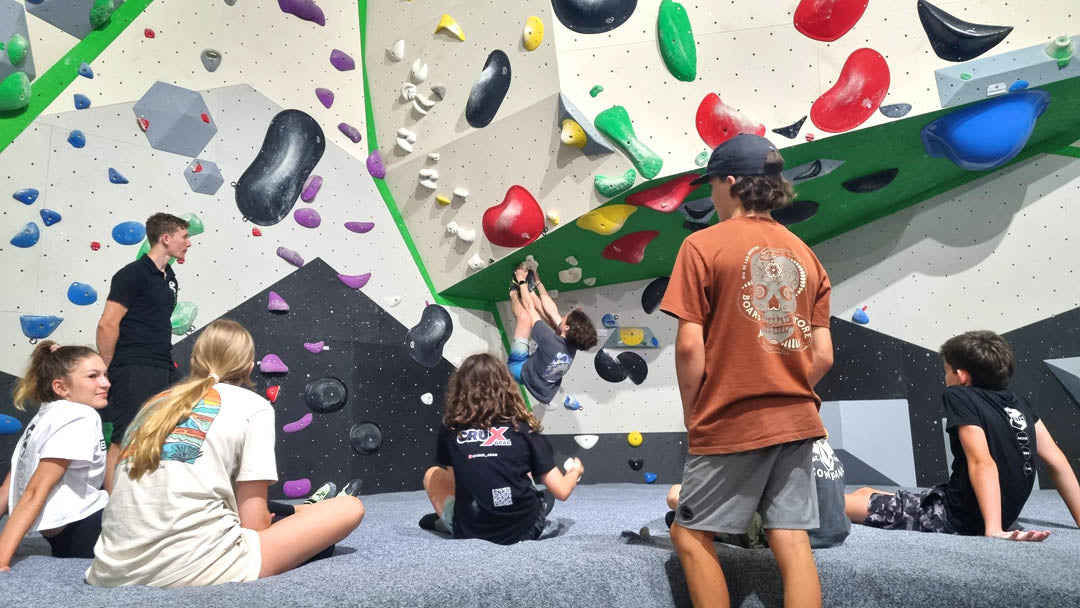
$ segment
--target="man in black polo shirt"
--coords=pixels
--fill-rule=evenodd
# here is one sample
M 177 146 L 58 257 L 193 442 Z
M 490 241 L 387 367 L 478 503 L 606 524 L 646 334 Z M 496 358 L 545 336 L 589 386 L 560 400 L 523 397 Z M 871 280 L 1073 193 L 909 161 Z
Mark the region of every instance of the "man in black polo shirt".
M 177 302 L 178 282 L 169 262 L 171 258 L 184 258 L 190 245 L 187 221 L 165 213 L 156 213 L 146 220 L 146 236 L 152 247 L 146 255 L 125 266 L 113 275 L 109 295 L 97 329 L 97 348 L 106 364 L 111 382 L 107 408 L 102 412 L 103 421 L 113 423 L 111 441 L 107 454 L 105 490 L 111 492 L 115 466 L 119 463 L 120 447 L 126 429 L 144 402 L 180 378 L 172 358 L 171 315 Z

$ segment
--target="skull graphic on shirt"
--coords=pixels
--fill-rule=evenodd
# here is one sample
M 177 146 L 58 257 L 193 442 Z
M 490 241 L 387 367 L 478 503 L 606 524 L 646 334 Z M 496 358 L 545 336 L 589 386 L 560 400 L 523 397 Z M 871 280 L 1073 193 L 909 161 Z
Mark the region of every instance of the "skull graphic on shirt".
M 810 324 L 805 317 L 797 314 L 798 297 L 805 290 L 807 277 L 805 267 L 792 251 L 765 247 L 754 247 L 746 255 L 742 269 L 743 284 L 740 296 L 740 309 L 759 324 L 758 340 L 767 352 L 783 353 L 803 350 L 809 346 L 811 334 Z

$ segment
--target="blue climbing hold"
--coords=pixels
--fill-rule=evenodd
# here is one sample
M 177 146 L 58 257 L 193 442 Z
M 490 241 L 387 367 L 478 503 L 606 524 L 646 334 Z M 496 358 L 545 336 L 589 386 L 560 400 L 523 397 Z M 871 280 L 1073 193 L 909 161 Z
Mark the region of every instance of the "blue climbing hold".
M 74 104 L 76 109 L 79 110 L 89 108 L 91 104 L 90 100 L 87 96 L 82 94 L 76 93 L 74 96 Z
M 867 306 L 863 306 L 862 308 L 856 309 L 852 316 L 852 321 L 856 323 L 865 325 L 869 323 L 870 319 L 866 311 Z
M 98 296 L 96 290 L 90 285 L 78 282 L 73 282 L 69 287 L 67 293 L 68 300 L 72 303 L 79 306 L 85 306 L 93 304 L 97 301 Z
M 989 170 L 1001 166 L 1015 157 L 1027 144 L 1039 116 L 1043 114 L 1050 102 L 1050 94 L 1042 90 L 1021 90 L 966 107 L 930 122 L 922 129 L 921 138 L 927 154 L 933 157 L 945 157 L 962 168 L 973 171 Z
M 126 184 L 130 181 L 113 168 L 110 167 L 108 170 L 109 181 L 114 184 Z
M 0 436 L 20 433 L 22 429 L 22 424 L 17 418 L 4 414 L 0 414 Z
M 1008 92 L 1014 92 L 1026 89 L 1030 86 L 1028 81 L 1024 80 L 1017 80 L 1009 87 Z
M 33 341 L 46 338 L 58 327 L 64 318 L 53 315 L 20 315 L 20 322 L 23 334 L 28 338 Z
M 50 209 L 42 208 L 39 212 L 41 216 L 42 220 L 46 227 L 51 226 L 61 221 L 62 217 L 58 212 Z
M 86 143 L 86 138 L 84 134 L 81 130 L 73 130 L 69 135 L 67 139 L 68 143 L 75 148 L 83 148 Z
M 90 66 L 87 62 L 82 62 L 78 69 L 78 74 L 86 78 L 93 79 L 94 75 L 93 71 Z
M 13 198 L 27 205 L 33 204 L 37 199 L 40 193 L 36 188 L 26 188 L 25 189 L 21 189 L 13 193 Z
M 613 328 L 617 327 L 618 316 L 611 313 L 607 313 L 603 315 L 602 320 L 603 326 L 607 328 Z
M 145 228 L 141 223 L 134 221 L 129 221 L 118 224 L 112 229 L 112 236 L 116 242 L 122 245 L 135 245 L 140 243 L 146 235 Z
M 647 472 L 644 475 L 644 479 L 646 483 L 650 484 L 654 483 L 657 479 L 657 473 Z
M 580 410 L 582 407 L 580 402 L 577 398 L 570 395 L 566 395 L 563 405 L 567 409 L 574 411 Z
M 13 246 L 21 248 L 27 248 L 31 247 L 37 243 L 40 237 L 40 231 L 36 223 L 29 222 L 9 241 Z

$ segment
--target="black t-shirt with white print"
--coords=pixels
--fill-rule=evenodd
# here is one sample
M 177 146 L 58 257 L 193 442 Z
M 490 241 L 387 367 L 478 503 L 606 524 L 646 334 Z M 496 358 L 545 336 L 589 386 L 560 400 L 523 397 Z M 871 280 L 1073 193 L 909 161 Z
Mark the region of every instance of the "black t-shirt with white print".
M 500 544 L 510 544 L 525 539 L 543 514 L 543 506 L 528 474 L 539 482 L 544 475 L 555 468 L 552 449 L 546 438 L 524 425 L 504 422 L 487 429 L 465 429 L 454 432 L 441 425 L 438 437 L 437 460 L 439 465 L 453 467 L 456 489 L 453 517 L 454 535 L 459 538 L 477 538 Z
M 946 389 L 943 398 L 947 429 L 954 458 L 950 480 L 943 486 L 947 513 L 957 533 L 981 536 L 985 530 L 984 522 L 969 474 L 968 460 L 958 435 L 958 426 L 971 425 L 981 427 L 985 432 L 989 450 L 998 470 L 1001 500 L 1002 526 L 1006 529 L 1015 522 L 1033 487 L 1038 460 L 1036 447 L 1035 424 L 1039 419 L 1026 400 L 1007 390 L 994 390 L 963 386 L 953 386 Z
M 148 254 L 128 264 L 113 275 L 107 299 L 123 305 L 127 310 L 120 323 L 119 333 L 110 367 L 114 369 L 126 364 L 134 364 L 165 368 L 173 368 L 171 315 L 177 303 L 178 291 L 178 282 L 172 267 L 168 264 L 160 271 Z

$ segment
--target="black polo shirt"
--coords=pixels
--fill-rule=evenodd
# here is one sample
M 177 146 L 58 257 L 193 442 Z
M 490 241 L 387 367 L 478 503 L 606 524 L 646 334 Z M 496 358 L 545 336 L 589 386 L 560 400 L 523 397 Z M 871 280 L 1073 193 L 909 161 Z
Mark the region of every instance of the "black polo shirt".
M 112 277 L 108 300 L 119 303 L 128 309 L 120 323 L 119 335 L 110 367 L 128 364 L 137 364 L 158 367 L 173 367 L 171 329 L 171 316 L 177 302 L 178 282 L 171 266 L 167 264 L 164 271 L 159 270 L 149 256 L 145 255 L 120 269 Z

